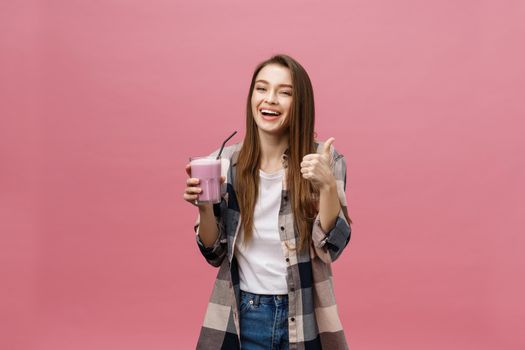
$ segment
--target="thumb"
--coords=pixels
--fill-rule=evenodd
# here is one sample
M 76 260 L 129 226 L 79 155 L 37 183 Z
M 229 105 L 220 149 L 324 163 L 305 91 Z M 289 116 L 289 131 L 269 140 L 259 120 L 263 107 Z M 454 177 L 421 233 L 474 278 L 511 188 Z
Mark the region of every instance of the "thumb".
M 324 144 L 323 149 L 323 155 L 330 157 L 329 156 L 331 155 L 330 150 L 331 146 L 335 140 L 335 138 L 334 137 L 330 137 Z

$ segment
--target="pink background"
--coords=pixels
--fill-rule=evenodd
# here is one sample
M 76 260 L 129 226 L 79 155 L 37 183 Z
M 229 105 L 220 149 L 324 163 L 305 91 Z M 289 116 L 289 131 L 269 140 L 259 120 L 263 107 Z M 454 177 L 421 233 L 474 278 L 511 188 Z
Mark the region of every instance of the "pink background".
M 351 244 L 333 268 L 340 313 L 352 350 L 465 349 L 525 349 L 523 326 L 525 319 L 524 245 L 525 111 L 525 1 L 442 0 L 262 1 L 100 1 L 3 1 L 0 7 L 0 349 L 26 349 L 194 349 L 216 271 L 199 255 L 192 230 L 196 209 L 182 200 L 185 177 L 184 166 L 189 156 L 211 153 L 233 129 L 243 134 L 245 100 L 252 71 L 257 63 L 275 53 L 287 53 L 298 59 L 310 73 L 316 93 L 318 138 L 336 137 L 335 146 L 347 157 L 350 212 L 354 223 Z

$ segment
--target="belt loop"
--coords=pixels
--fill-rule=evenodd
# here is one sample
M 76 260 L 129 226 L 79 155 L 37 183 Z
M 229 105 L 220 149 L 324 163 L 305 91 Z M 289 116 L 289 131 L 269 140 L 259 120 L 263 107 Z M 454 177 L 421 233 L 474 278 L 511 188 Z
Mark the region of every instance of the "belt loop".
M 259 302 L 260 302 L 259 300 L 260 298 L 259 294 L 255 294 L 254 302 L 254 306 L 259 306 Z

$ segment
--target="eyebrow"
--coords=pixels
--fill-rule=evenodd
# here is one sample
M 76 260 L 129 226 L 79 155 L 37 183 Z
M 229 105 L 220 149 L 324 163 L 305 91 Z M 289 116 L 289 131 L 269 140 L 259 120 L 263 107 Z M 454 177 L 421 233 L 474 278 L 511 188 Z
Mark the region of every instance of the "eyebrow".
M 293 88 L 293 86 L 289 84 L 279 84 L 278 86 L 282 87 L 286 87 Z M 254 82 L 257 83 L 259 82 L 269 84 L 269 82 L 265 80 L 260 79 Z

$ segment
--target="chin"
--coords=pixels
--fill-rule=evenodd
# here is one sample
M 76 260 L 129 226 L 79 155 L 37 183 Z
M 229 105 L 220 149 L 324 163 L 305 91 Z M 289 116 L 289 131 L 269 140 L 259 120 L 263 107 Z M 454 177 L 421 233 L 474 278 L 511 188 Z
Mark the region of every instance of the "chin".
M 286 133 L 287 129 L 283 127 L 270 128 L 266 128 L 262 127 L 259 126 L 258 128 L 259 132 L 278 136 Z

